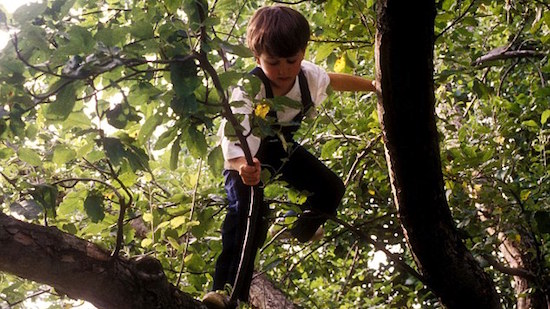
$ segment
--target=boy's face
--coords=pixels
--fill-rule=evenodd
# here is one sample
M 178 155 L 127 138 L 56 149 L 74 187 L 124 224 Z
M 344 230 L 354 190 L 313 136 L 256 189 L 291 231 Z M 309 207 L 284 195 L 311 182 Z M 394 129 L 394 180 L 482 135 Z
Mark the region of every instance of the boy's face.
M 301 68 L 301 63 L 304 58 L 304 51 L 302 50 L 290 57 L 278 57 L 272 56 L 265 52 L 256 57 L 256 60 L 258 64 L 262 69 L 269 80 L 270 80 L 274 95 L 278 96 L 287 94 L 294 85 L 296 77 L 299 73 Z

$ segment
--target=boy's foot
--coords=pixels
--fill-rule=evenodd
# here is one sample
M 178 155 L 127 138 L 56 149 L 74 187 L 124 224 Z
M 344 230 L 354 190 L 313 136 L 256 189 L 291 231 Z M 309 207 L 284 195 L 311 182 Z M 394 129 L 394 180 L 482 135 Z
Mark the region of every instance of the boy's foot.
M 291 218 L 297 216 L 296 212 L 290 210 L 282 217 L 276 219 L 274 224 L 270 227 L 269 232 L 270 237 L 280 240 L 287 240 L 295 238 L 292 234 L 290 228 L 291 222 L 287 222 L 287 219 L 292 220 Z M 323 238 L 324 234 L 323 226 L 319 226 L 316 231 L 309 240 L 313 242 L 317 241 Z
M 228 308 L 228 307 L 230 300 L 228 296 L 215 291 L 210 291 L 212 292 L 209 292 L 203 297 L 202 302 L 208 309 L 224 309 Z

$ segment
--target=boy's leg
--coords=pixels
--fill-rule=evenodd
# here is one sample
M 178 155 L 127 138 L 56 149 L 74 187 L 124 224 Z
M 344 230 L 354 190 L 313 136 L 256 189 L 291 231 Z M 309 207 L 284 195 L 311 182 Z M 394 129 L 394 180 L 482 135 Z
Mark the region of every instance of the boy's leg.
M 229 203 L 227 210 L 227 214 L 222 227 L 222 251 L 217 260 L 213 285 L 213 290 L 223 290 L 226 283 L 233 285 L 239 265 L 245 234 L 247 218 L 250 200 L 250 187 L 242 183 L 242 180 L 237 171 L 224 171 L 224 175 L 226 179 L 225 186 Z M 257 225 L 259 230 L 248 237 L 255 237 L 254 241 L 256 245 L 253 260 L 257 252 L 257 248 L 262 245 L 266 232 L 266 224 L 262 219 L 265 215 L 266 209 L 263 203 L 257 207 L 261 207 L 260 219 Z M 251 263 L 249 268 L 242 270 L 245 277 L 245 283 L 239 297 L 240 300 L 247 301 L 250 283 L 252 279 L 253 271 L 253 263 Z M 260 195 L 258 200 L 263 200 L 263 189 L 259 186 L 255 186 L 255 193 Z
M 281 172 L 281 179 L 285 181 L 295 189 L 308 191 L 310 195 L 302 206 L 303 212 L 297 220 L 290 232 L 300 241 L 303 242 L 310 240 L 320 226 L 326 221 L 326 217 L 322 214 L 334 215 L 339 204 L 345 192 L 345 186 L 340 178 L 313 155 L 300 145 L 295 144 L 290 156 L 288 160 L 282 165 Z

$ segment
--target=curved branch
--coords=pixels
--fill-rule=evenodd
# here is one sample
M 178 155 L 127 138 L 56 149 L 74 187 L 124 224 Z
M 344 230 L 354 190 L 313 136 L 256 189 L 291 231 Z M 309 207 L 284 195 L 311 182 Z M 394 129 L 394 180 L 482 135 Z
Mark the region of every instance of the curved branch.
M 0 271 L 7 272 L 26 279 L 50 285 L 72 298 L 87 300 L 99 308 L 116 308 L 120 309 L 131 308 L 205 308 L 201 303 L 190 296 L 178 290 L 168 282 L 160 264 L 157 260 L 147 257 L 129 260 L 119 257 L 112 259 L 107 251 L 85 240 L 81 239 L 52 227 L 46 227 L 23 222 L 0 212 Z
M 493 268 L 502 273 L 510 275 L 515 276 L 521 277 L 529 280 L 536 281 L 537 279 L 536 275 L 529 271 L 525 269 L 508 267 L 500 263 L 493 257 L 489 255 L 486 254 L 482 256 Z
M 437 41 L 438 38 L 444 34 L 451 28 L 456 24 L 462 19 L 465 17 L 468 12 L 475 2 L 477 0 L 472 0 L 471 2 L 464 12 L 460 15 L 450 24 L 443 30 L 438 34 L 437 33 L 434 37 L 434 42 Z
M 540 51 L 532 50 L 516 50 L 510 51 L 506 50 L 506 47 L 500 47 L 490 51 L 489 53 L 478 58 L 471 63 L 472 66 L 480 66 L 488 62 L 498 60 L 514 59 L 529 58 L 538 58 L 543 59 L 546 55 L 546 53 Z

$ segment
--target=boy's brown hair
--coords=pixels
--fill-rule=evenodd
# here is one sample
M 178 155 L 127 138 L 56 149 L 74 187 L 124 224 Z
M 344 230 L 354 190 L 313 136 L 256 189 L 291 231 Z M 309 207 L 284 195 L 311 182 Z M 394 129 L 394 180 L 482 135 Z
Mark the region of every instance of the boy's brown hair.
M 285 58 L 293 56 L 306 48 L 310 37 L 310 29 L 309 24 L 305 17 L 300 13 L 288 7 L 276 5 L 277 6 L 263 7 L 256 11 L 249 22 L 247 29 L 247 42 L 249 49 L 253 52 L 255 56 L 259 56 L 265 52 L 272 56 Z

